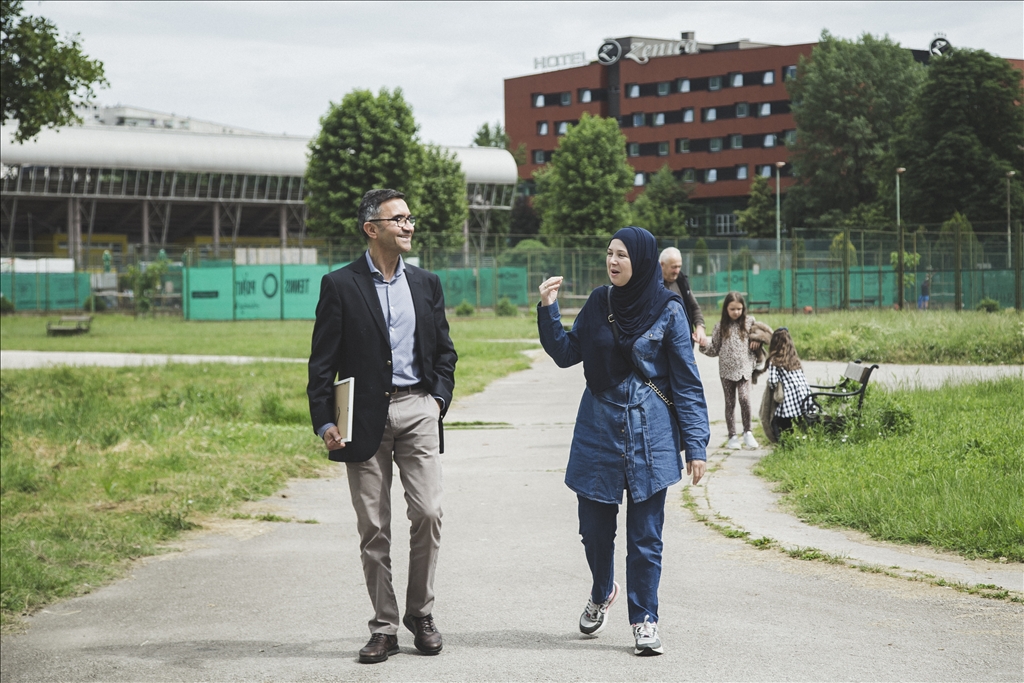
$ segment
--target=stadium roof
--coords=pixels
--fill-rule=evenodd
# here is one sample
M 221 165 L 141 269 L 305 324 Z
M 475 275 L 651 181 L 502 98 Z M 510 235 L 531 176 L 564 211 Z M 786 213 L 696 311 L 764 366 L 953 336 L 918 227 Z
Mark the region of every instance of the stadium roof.
M 182 130 L 95 124 L 42 131 L 35 140 L 20 144 L 13 142 L 13 128 L 3 125 L 0 157 L 4 165 L 137 169 L 281 176 L 301 176 L 305 174 L 309 139 L 299 136 L 236 133 L 223 134 Z M 467 183 L 514 185 L 517 178 L 517 167 L 511 154 L 504 149 L 476 147 L 447 147 L 460 161 Z

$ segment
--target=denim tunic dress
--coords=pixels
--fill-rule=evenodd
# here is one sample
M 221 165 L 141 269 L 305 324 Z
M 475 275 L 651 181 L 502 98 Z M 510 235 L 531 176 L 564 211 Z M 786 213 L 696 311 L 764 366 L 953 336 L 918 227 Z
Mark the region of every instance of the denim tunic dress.
M 633 345 L 633 361 L 674 404 L 671 408 L 633 372 L 618 384 L 596 393 L 585 387 L 578 411 L 565 479 L 570 489 L 588 499 L 603 503 L 621 504 L 623 490 L 628 487 L 632 500 L 639 503 L 681 480 L 683 465 L 679 452 L 685 448 L 687 460 L 706 460 L 706 449 L 710 434 L 706 400 L 692 350 L 689 325 L 682 306 L 674 301 L 668 304 L 654 324 Z M 538 306 L 538 328 L 543 347 L 559 367 L 569 367 L 582 361 L 581 345 L 588 341 L 579 337 L 576 323 L 568 333 L 562 326 L 557 300 L 551 306 Z

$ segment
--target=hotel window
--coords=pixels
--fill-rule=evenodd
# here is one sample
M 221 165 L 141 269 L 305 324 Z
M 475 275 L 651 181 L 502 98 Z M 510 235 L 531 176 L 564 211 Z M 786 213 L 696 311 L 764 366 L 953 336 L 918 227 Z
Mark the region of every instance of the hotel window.
M 694 120 L 694 111 L 691 107 L 687 109 L 683 110 L 683 123 L 692 123 Z
M 633 113 L 633 127 L 640 127 L 645 125 L 645 115 L 642 113 Z
M 736 104 L 736 118 L 743 118 L 749 116 L 749 104 L 745 102 L 741 102 Z
M 581 90 L 579 98 L 581 103 L 590 103 L 592 100 L 592 95 L 591 90 L 587 89 L 588 90 Z
M 665 113 L 655 113 L 653 119 L 653 126 L 663 126 L 665 123 Z
M 626 98 L 638 98 L 640 94 L 640 88 L 638 84 L 628 84 L 626 87 Z
M 642 172 L 636 172 L 634 179 L 634 187 L 641 187 L 645 185 L 645 174 Z
M 668 156 L 669 152 L 669 142 L 658 142 L 658 156 Z
M 709 152 L 720 152 L 722 149 L 722 138 L 711 138 L 709 141 Z
M 548 135 L 548 122 L 544 121 L 545 122 L 537 122 L 537 136 L 544 136 Z
M 712 183 L 717 182 L 717 169 L 707 169 L 705 172 L 705 183 Z
M 790 146 L 794 145 L 796 142 L 796 130 L 787 130 L 784 134 L 785 145 Z
M 771 148 L 776 146 L 776 136 L 773 134 L 767 134 L 764 138 L 763 146 L 766 148 Z
M 670 88 L 671 84 L 668 82 L 662 82 L 657 84 L 657 92 L 658 96 L 667 96 L 670 92 Z
M 743 146 L 743 136 L 740 134 L 734 134 L 730 136 L 730 147 L 733 149 L 741 149 Z
M 789 66 L 785 66 L 783 70 L 784 80 L 795 79 L 797 74 L 797 68 L 794 64 Z
M 714 76 L 709 78 L 709 83 L 708 90 L 713 91 L 720 90 L 722 86 L 722 76 Z
M 629 143 L 627 147 L 628 152 L 628 156 L 633 157 L 638 157 L 640 153 L 640 147 L 639 143 Z
M 746 180 L 748 177 L 748 169 L 746 165 L 736 166 L 736 178 L 739 180 Z
M 677 80 L 677 88 L 678 92 L 683 93 L 690 92 L 690 80 L 685 78 Z
M 743 73 L 734 73 L 729 76 L 730 82 L 731 87 L 743 87 Z
M 545 96 L 542 94 L 534 95 L 533 106 L 537 108 L 541 108 L 545 106 Z
M 545 154 L 543 150 L 533 150 L 533 164 L 541 164 L 545 163 Z
M 763 82 L 762 80 L 763 85 L 771 85 L 775 83 L 774 75 L 774 71 L 765 71 L 763 77 Z
M 561 136 L 566 135 L 568 126 L 568 122 L 564 121 L 561 122 L 557 122 L 556 127 L 556 135 Z
M 758 117 L 766 117 L 771 115 L 771 103 L 769 102 L 759 104 L 759 110 Z
M 717 108 L 708 108 L 705 111 L 704 121 L 709 122 L 714 122 L 717 118 Z
M 560 93 L 560 104 L 563 106 L 567 106 L 571 104 L 571 93 L 567 92 Z
M 763 165 L 760 168 L 759 176 L 766 178 L 770 178 L 772 174 L 772 166 L 768 165 Z
M 690 153 L 690 139 L 677 139 L 677 153 Z
M 682 176 L 683 182 L 692 183 L 696 181 L 696 175 L 694 169 L 685 169 Z

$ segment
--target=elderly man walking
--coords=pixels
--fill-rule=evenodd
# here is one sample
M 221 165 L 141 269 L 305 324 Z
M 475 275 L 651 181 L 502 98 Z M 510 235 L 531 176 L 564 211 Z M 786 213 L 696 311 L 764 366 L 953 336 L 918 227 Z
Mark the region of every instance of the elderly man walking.
M 659 259 L 662 271 L 664 286 L 671 291 L 680 294 L 684 302 L 686 313 L 692 329 L 692 339 L 698 344 L 704 347 L 708 342 L 704 319 L 698 303 L 690 288 L 688 277 L 681 273 L 682 260 L 680 251 L 674 247 L 668 247 L 661 252 Z
M 449 332 L 440 280 L 436 275 L 405 263 L 401 255 L 410 249 L 415 223 L 401 192 L 381 188 L 364 194 L 357 217 L 368 246 L 366 253 L 347 266 L 323 276 L 313 332 L 307 391 L 313 428 L 324 441 L 331 460 L 346 462 L 351 499 L 356 515 L 364 575 L 375 616 L 369 621 L 370 641 L 359 652 L 359 662 L 376 663 L 398 653 L 399 609 L 391 574 L 391 488 L 394 464 L 399 467 L 411 524 L 409 568 L 405 612 L 400 621 L 415 635 L 414 645 L 422 654 L 433 655 L 442 650 L 442 638 L 433 621 L 434 577 L 440 542 L 443 444 L 442 419 L 452 399 L 457 356 Z M 354 377 L 353 432 L 347 443 L 334 423 L 333 385 L 336 378 Z

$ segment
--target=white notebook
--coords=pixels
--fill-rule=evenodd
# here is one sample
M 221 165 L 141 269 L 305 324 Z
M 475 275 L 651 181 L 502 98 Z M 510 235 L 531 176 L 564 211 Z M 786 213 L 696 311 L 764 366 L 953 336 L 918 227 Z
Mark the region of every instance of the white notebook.
M 351 442 L 352 437 L 354 391 L 354 376 L 334 382 L 334 421 L 340 433 L 343 442 Z

